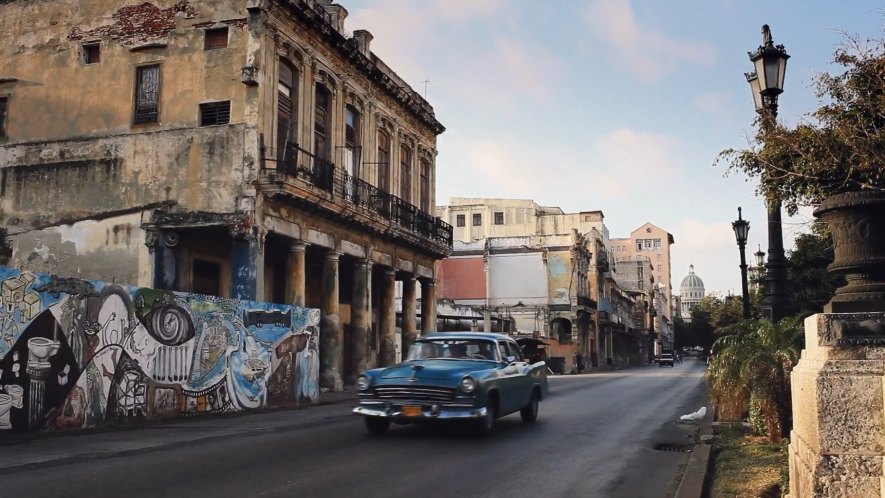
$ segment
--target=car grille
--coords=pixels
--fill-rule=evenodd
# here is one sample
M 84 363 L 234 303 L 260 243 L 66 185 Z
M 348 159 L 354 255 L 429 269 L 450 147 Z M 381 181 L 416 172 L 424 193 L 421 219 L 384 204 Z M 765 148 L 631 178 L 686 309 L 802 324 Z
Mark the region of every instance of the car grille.
M 388 400 L 408 400 L 419 401 L 442 402 L 454 400 L 454 389 L 447 388 L 420 386 L 411 386 L 407 385 L 393 386 L 388 385 L 375 387 L 374 391 L 377 398 Z

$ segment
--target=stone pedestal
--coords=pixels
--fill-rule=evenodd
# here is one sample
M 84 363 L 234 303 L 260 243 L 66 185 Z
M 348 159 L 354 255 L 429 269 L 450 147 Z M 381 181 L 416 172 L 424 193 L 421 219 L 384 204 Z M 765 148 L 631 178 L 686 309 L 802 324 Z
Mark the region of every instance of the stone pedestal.
M 789 451 L 791 498 L 837 497 L 842 498 L 885 498 L 885 401 L 885 313 L 835 313 L 813 315 L 805 320 L 805 349 L 791 376 L 793 420 Z

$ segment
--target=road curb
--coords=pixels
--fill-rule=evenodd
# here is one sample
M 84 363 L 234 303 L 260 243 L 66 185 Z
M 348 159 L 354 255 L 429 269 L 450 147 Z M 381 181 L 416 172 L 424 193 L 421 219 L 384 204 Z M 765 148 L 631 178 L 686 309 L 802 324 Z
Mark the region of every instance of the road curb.
M 694 447 L 674 498 L 703 498 L 707 476 L 710 466 L 710 460 L 712 453 L 712 444 L 697 444 Z M 712 424 L 716 407 L 712 406 L 702 421 L 699 428 L 699 436 L 709 436 L 713 435 Z M 703 441 L 708 438 L 702 438 Z

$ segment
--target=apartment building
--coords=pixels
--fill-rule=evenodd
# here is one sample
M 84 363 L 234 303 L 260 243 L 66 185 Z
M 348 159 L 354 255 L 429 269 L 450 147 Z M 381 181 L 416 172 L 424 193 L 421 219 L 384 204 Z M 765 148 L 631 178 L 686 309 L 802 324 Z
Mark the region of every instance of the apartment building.
M 393 363 L 398 332 L 405 347 L 417 336 L 417 328 L 435 328 L 435 262 L 451 253 L 452 226 L 433 216 L 437 136 L 445 130 L 429 104 L 371 50 L 372 33 L 345 30 L 346 8 L 326 0 L 174 0 L 126 3 L 106 1 L 46 0 L 36 9 L 0 2 L 0 31 L 17 42 L 0 47 L 0 228 L 0 264 L 49 273 L 241 299 L 269 301 L 321 308 L 321 384 L 337 390 L 367 367 Z M 398 280 L 403 284 L 401 333 L 395 328 L 394 288 Z M 420 323 L 416 306 L 418 293 L 423 296 Z

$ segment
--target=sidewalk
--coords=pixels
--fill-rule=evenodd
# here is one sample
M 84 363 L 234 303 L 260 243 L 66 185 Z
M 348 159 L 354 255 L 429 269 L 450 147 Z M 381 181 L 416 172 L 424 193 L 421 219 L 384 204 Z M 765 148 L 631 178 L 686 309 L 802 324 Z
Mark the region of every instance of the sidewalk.
M 295 408 L 233 413 L 224 415 L 180 418 L 159 421 L 149 423 L 57 434 L 40 433 L 0 442 L 0 475 L 28 468 L 53 466 L 71 462 L 137 453 L 184 445 L 198 441 L 260 433 L 289 431 L 307 428 L 351 417 L 350 405 L 356 406 L 356 394 L 352 387 L 350 391 L 322 393 L 318 405 Z

